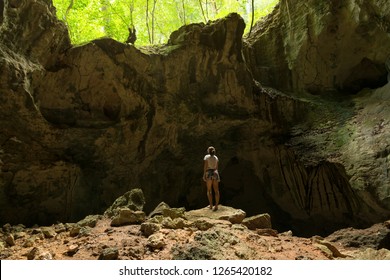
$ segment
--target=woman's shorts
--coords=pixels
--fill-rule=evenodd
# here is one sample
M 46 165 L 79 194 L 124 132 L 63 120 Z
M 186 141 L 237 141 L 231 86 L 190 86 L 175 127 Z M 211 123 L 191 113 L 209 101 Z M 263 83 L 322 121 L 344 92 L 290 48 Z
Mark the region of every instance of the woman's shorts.
M 220 181 L 220 177 L 218 171 L 219 170 L 209 169 L 206 172 L 206 180 L 215 180 L 219 182 Z

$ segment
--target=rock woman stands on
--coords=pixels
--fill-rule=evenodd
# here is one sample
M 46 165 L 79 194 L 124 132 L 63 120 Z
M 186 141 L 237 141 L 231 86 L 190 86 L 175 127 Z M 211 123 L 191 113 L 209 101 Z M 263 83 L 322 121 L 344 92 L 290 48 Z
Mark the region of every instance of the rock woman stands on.
M 218 158 L 215 154 L 215 148 L 211 146 L 207 149 L 208 154 L 204 158 L 204 172 L 203 179 L 206 183 L 207 189 L 207 195 L 210 207 L 211 210 L 212 208 L 214 211 L 218 210 L 219 200 L 220 199 L 219 186 L 220 177 L 218 171 Z M 213 187 L 215 196 L 215 205 L 213 209 L 213 202 L 212 187 Z

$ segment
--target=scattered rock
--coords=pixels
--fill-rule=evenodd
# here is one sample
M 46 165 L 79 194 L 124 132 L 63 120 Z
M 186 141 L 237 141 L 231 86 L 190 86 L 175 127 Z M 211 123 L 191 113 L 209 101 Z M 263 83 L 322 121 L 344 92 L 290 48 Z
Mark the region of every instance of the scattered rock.
M 148 219 L 148 222 L 161 224 L 163 222 L 164 218 L 162 215 L 155 215 L 157 216 L 153 216 L 153 217 Z
M 87 226 L 83 227 L 81 227 L 78 235 L 80 237 L 89 236 L 91 233 L 91 228 Z
M 54 227 L 55 232 L 58 234 L 66 231 L 67 230 L 65 225 L 62 223 L 58 223 L 60 224 L 56 224 Z
M 25 232 L 15 232 L 14 235 L 15 240 L 25 238 L 27 235 L 27 233 Z
M 51 253 L 47 251 L 43 251 L 45 252 L 41 252 L 38 256 L 37 259 L 40 260 L 53 260 L 53 256 L 52 253 Z
M 101 219 L 102 216 L 100 215 L 90 215 L 81 220 L 78 222 L 77 223 L 80 227 L 84 227 L 87 226 L 92 228 L 96 226 L 98 220 Z
M 142 211 L 134 211 L 127 208 L 119 208 L 121 209 L 117 209 L 117 213 L 115 215 L 112 219 L 111 226 L 121 226 L 131 224 L 139 224 L 145 221 L 146 217 L 145 213 Z
M 157 232 L 161 229 L 161 225 L 155 223 L 147 222 L 146 222 L 141 224 L 141 232 L 142 232 L 144 236 L 148 237 L 153 234 Z
M 30 238 L 24 241 L 26 242 L 23 243 L 23 247 L 26 248 L 33 247 L 35 245 L 35 241 L 36 239 L 34 238 Z
M 79 249 L 79 246 L 75 244 L 73 244 L 69 246 L 66 252 L 63 253 L 67 255 L 69 256 L 72 256 L 76 254 Z
M 155 233 L 151 235 L 148 238 L 147 242 L 147 246 L 148 246 L 153 249 L 159 249 L 163 248 L 166 244 L 166 243 L 164 240 L 164 235 L 161 233 Z
M 56 236 L 57 234 L 54 228 L 52 227 L 43 227 L 41 228 L 43 235 L 44 233 L 45 238 L 52 238 Z
M 35 247 L 31 249 L 26 255 L 27 259 L 30 260 L 34 260 L 37 255 L 39 254 L 40 250 L 39 248 Z
M 165 209 L 169 209 L 170 207 L 167 203 L 163 202 L 161 202 L 149 215 L 148 217 L 152 218 L 153 217 L 157 215 L 161 215 L 162 217 L 163 213 L 164 208 Z
M 355 259 L 389 259 L 389 250 L 383 249 L 379 250 L 353 247 L 346 248 L 339 242 L 333 242 L 316 235 L 312 240 L 307 238 L 294 237 L 291 231 L 284 232 L 279 234 L 273 228 L 258 228 L 251 230 L 243 223 L 233 224 L 227 220 L 221 220 L 215 212 L 202 209 L 207 216 L 215 214 L 212 218 L 195 215 L 184 215 L 188 220 L 179 217 L 173 219 L 169 216 L 157 215 L 140 224 L 136 224 L 125 227 L 110 227 L 112 220 L 104 215 L 94 228 L 87 226 L 81 227 L 79 223 L 65 224 L 61 227 L 69 229 L 69 235 L 77 236 L 77 239 L 71 238 L 66 234 L 58 234 L 53 238 L 45 238 L 47 228 L 55 230 L 55 226 L 47 227 L 42 227 L 34 231 L 38 234 L 29 236 L 33 230 L 29 229 L 14 233 L 14 227 L 10 227 L 10 233 L 5 234 L 1 231 L 0 254 L 0 259 L 23 259 L 23 256 L 33 260 L 48 259 L 100 259 L 104 260 L 127 259 L 131 260 L 160 259 L 190 259 L 199 260 L 206 259 L 210 260 L 225 259 L 328 259 L 340 258 Z M 12 248 L 5 244 L 5 236 L 14 236 L 19 235 L 21 240 L 17 240 Z M 378 229 L 388 228 L 382 222 L 381 227 L 370 227 L 367 232 L 372 233 L 383 234 Z M 352 235 L 356 234 L 355 229 L 350 229 Z M 342 234 L 347 236 L 348 229 Z M 383 237 L 381 244 L 385 244 Z
M 76 237 L 80 232 L 81 227 L 77 225 L 74 225 L 74 226 L 70 228 L 69 233 L 70 236 L 72 237 Z
M 101 260 L 117 260 L 119 256 L 119 252 L 118 248 L 114 247 L 108 247 L 110 248 L 105 248 L 100 254 L 98 259 Z
M 182 218 L 176 218 L 172 219 L 171 217 L 165 217 L 162 221 L 161 223 L 163 227 L 171 229 L 180 229 L 184 228 L 187 224 L 186 225 L 186 220 L 185 220 Z
M 40 228 L 33 228 L 31 232 L 31 234 L 41 234 L 42 233 L 42 229 Z
M 257 229 L 263 229 L 272 228 L 271 219 L 270 215 L 266 213 L 265 214 L 261 214 L 243 219 L 242 224 L 252 230 Z
M 144 254 L 145 254 L 145 251 L 143 246 L 136 246 L 129 248 L 127 252 L 127 256 L 128 256 L 135 259 L 140 260 L 142 259 Z
M 279 234 L 281 235 L 289 237 L 292 237 L 293 236 L 293 232 L 290 230 L 287 231 Z
M 13 234 L 7 234 L 5 238 L 5 242 L 10 246 L 14 246 L 15 244 L 15 240 Z
M 172 219 L 180 218 L 184 218 L 185 216 L 185 208 L 183 207 L 181 208 L 164 208 L 162 211 L 164 217 L 170 217 Z

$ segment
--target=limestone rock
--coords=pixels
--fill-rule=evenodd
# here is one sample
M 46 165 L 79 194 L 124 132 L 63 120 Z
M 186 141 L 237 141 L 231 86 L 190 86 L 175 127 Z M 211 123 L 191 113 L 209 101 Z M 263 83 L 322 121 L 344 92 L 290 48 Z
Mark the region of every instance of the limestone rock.
M 63 253 L 69 256 L 72 256 L 76 254 L 79 249 L 79 246 L 75 244 L 71 245 L 70 245 L 67 250 L 67 251 Z
M 21 232 L 15 232 L 14 235 L 15 240 L 25 238 L 27 235 L 27 233 L 23 231 L 19 231 Z
M 96 226 L 97 222 L 101 217 L 101 215 L 88 215 L 88 216 L 76 223 L 81 227 L 83 227 L 87 226 L 92 228 Z
M 28 240 L 27 238 L 23 244 L 23 247 L 26 248 L 33 247 L 35 244 L 36 238 L 28 238 Z
M 180 260 L 208 260 L 221 259 L 220 254 L 221 248 L 224 248 L 224 246 L 231 246 L 239 244 L 239 240 L 234 233 L 218 230 L 210 229 L 206 231 L 197 231 L 194 235 L 194 241 L 187 244 L 175 246 L 172 249 L 173 258 Z M 251 248 L 241 248 L 244 252 L 240 255 L 248 255 Z
M 324 252 L 327 256 L 327 257 L 332 259 L 335 258 L 344 258 L 348 257 L 348 256 L 342 253 L 337 249 L 335 245 L 325 240 L 321 237 L 317 236 L 312 237 L 312 238 L 314 245 Z
M 28 260 L 32 260 L 35 259 L 35 258 L 38 253 L 39 249 L 36 247 L 32 248 L 26 255 L 26 256 Z
M 52 238 L 56 236 L 57 234 L 54 228 L 52 227 L 43 227 L 41 228 L 43 235 L 44 233 L 45 238 Z
M 48 251 L 44 251 L 38 248 L 39 247 L 35 247 L 29 251 L 26 255 L 27 259 L 30 260 L 51 260 L 53 259 L 53 255 L 49 252 Z
M 141 228 L 140 229 L 144 236 L 148 237 L 153 234 L 157 232 L 161 229 L 161 226 L 158 224 L 150 222 L 145 222 L 141 224 Z
M 214 224 L 210 219 L 206 218 L 199 218 L 193 222 L 193 226 L 194 226 L 200 230 L 204 231 L 209 229 L 213 227 L 214 225 Z
M 123 209 L 125 207 L 131 210 L 136 211 L 142 211 L 145 203 L 145 199 L 143 193 L 141 189 L 133 189 L 116 199 L 112 205 L 105 211 L 105 215 L 112 217 L 112 216 L 117 214 L 117 210 L 119 209 Z
M 180 229 L 184 228 L 186 224 L 186 220 L 182 218 L 176 218 L 172 219 L 171 217 L 167 217 L 163 219 L 161 224 L 162 224 L 163 227 L 173 229 Z
M 98 260 L 117 260 L 119 256 L 119 252 L 118 248 L 114 247 L 111 247 L 103 249 L 99 256 Z
M 69 231 L 69 235 L 72 237 L 74 237 L 78 235 L 80 233 L 81 227 L 77 225 L 76 225 L 72 227 L 71 227 Z
M 1 241 L 0 242 L 0 252 L 4 250 L 5 248 L 5 242 Z
M 13 234 L 7 234 L 5 240 L 6 243 L 10 246 L 14 246 L 15 244 L 15 240 Z
M 37 257 L 38 260 L 52 260 L 54 259 L 53 254 L 47 251 L 44 251 L 40 253 Z
M 387 72 L 384 65 L 387 58 L 390 39 L 386 36 L 389 23 L 376 20 L 379 16 L 381 18 L 389 16 L 390 8 L 382 2 L 374 2 L 366 3 L 349 0 L 341 2 L 327 1 L 319 5 L 315 0 L 305 1 L 293 4 L 287 1 L 280 2 L 271 15 L 256 24 L 253 30 L 252 35 L 247 41 L 248 45 L 245 49 L 246 58 L 255 78 L 263 84 L 288 91 L 299 92 L 305 90 L 314 94 L 325 94 L 338 91 L 355 93 L 366 87 L 380 87 L 386 83 Z M 284 52 L 288 55 L 280 55 Z M 371 52 L 375 48 L 375 53 Z
M 276 230 L 269 228 L 257 228 L 256 231 L 257 234 L 263 236 L 271 236 L 278 237 L 278 232 Z
M 147 242 L 147 246 L 148 246 L 153 249 L 159 249 L 163 248 L 166 244 L 166 243 L 164 240 L 164 235 L 161 233 L 155 233 L 151 235 L 148 238 Z
M 117 214 L 115 214 L 112 218 L 111 226 L 121 226 L 131 224 L 140 224 L 145 221 L 146 217 L 145 213 L 142 211 L 133 211 L 127 208 L 120 208 L 118 209 L 117 210 Z
M 54 6 L 50 3 L 42 1 L 6 1 L 2 4 L 0 26 L 1 31 L 0 40 L 6 43 L 8 47 L 14 51 L 25 55 L 47 67 L 53 67 L 56 63 L 57 56 L 71 46 L 68 32 L 63 22 L 59 21 L 56 17 L 56 12 Z M 27 28 L 19 28 L 24 25 Z M 36 28 L 36 24 L 41 28 Z M 33 20 L 34 24 L 30 24 Z
M 355 259 L 360 260 L 390 260 L 390 250 L 382 248 L 383 249 L 377 250 L 370 248 L 368 248 L 364 250 L 355 255 L 354 254 Z
M 261 229 L 272 228 L 271 219 L 270 215 L 266 213 L 267 214 L 260 214 L 258 215 L 245 218 L 242 222 L 242 224 L 252 230 L 257 229 Z
M 163 215 L 164 208 L 165 209 L 169 209 L 170 207 L 167 203 L 163 202 L 162 202 L 158 204 L 154 210 L 150 212 L 149 217 L 151 218 L 157 215 Z
M 382 248 L 390 249 L 390 229 L 383 224 L 376 224 L 371 227 L 363 229 L 359 229 L 349 228 L 339 230 L 326 237 L 326 240 L 332 242 L 336 242 L 346 247 L 357 248 L 370 248 L 378 250 Z
M 180 218 L 184 218 L 185 216 L 185 208 L 183 207 L 181 208 L 166 208 L 162 210 L 162 213 L 164 217 L 170 217 L 172 219 Z
M 54 229 L 57 234 L 64 232 L 67 230 L 65 225 L 63 223 L 59 223 L 59 224 L 54 225 Z
M 186 218 L 189 220 L 196 220 L 197 218 L 204 217 L 208 217 L 212 219 L 226 220 L 229 221 L 234 224 L 238 224 L 242 222 L 246 215 L 246 214 L 243 210 L 239 209 L 234 209 L 234 208 L 222 205 L 219 205 L 219 209 L 217 211 L 213 211 L 207 207 L 201 209 L 193 210 L 186 212 Z

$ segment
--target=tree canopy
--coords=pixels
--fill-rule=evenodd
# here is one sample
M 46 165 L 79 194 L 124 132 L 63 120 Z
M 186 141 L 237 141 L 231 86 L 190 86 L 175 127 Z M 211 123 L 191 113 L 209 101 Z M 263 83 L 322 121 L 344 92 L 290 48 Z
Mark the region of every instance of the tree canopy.
M 197 22 L 205 22 L 223 17 L 232 12 L 237 12 L 243 17 L 247 25 L 246 30 L 248 33 L 253 23 L 262 17 L 270 13 L 279 0 L 53 0 L 53 3 L 57 10 L 57 17 L 65 22 L 68 27 L 71 39 L 73 44 L 78 44 L 102 37 L 109 37 L 125 43 L 129 35 L 129 31 L 136 30 L 136 45 L 160 44 L 166 42 L 173 31 L 184 25 Z

